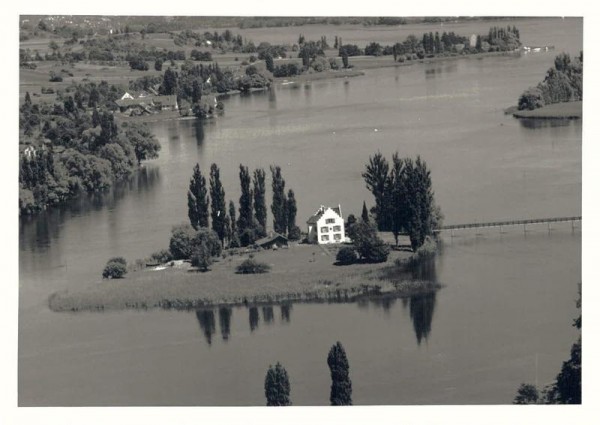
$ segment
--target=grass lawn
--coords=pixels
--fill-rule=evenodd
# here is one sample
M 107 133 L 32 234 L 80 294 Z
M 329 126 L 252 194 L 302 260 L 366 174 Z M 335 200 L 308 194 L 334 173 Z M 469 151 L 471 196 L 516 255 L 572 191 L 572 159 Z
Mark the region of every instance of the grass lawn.
M 350 301 L 360 297 L 387 294 L 406 296 L 419 292 L 436 290 L 439 286 L 431 282 L 414 281 L 402 266 L 393 265 L 396 259 L 405 260 L 413 255 L 408 251 L 392 251 L 386 264 L 356 264 L 348 266 L 334 266 L 337 247 L 322 248 L 316 245 L 291 244 L 289 249 L 267 250 L 254 253 L 255 260 L 269 264 L 271 269 L 270 273 L 241 275 L 235 272 L 237 265 L 249 257 L 247 253 L 230 255 L 213 264 L 208 272 L 197 272 L 187 263 L 159 270 L 149 268 L 129 273 L 122 279 L 104 280 L 99 277 L 76 292 L 55 293 L 49 298 L 50 309 L 57 311 L 69 311 L 159 307 L 170 308 L 193 308 L 205 306 L 251 304 L 291 301 Z

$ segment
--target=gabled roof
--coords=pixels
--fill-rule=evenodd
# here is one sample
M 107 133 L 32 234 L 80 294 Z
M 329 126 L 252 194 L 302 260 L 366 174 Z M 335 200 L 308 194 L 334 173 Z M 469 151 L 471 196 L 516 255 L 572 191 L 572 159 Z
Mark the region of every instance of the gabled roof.
M 120 107 L 135 106 L 142 105 L 146 105 L 150 103 L 152 99 L 144 98 L 139 98 L 137 99 L 120 99 L 115 101 L 116 104 Z
M 175 95 L 165 95 L 161 96 L 155 96 L 151 98 L 154 103 L 158 103 L 164 106 L 169 105 L 173 106 L 177 104 L 177 96 Z
M 340 206 L 331 208 L 332 207 L 328 207 L 322 206 L 311 217 L 307 220 L 307 224 L 316 224 L 318 221 L 323 215 L 327 209 L 331 209 L 334 212 L 341 218 L 342 218 L 341 212 L 341 208 Z
M 319 210 L 318 212 L 314 214 L 307 220 L 307 224 L 316 224 L 321 217 L 323 216 L 324 212 L 324 210 Z
M 275 241 L 279 239 L 283 239 L 286 243 L 289 240 L 284 236 L 278 233 L 273 232 L 272 234 L 268 236 L 255 241 L 255 244 L 261 246 Z

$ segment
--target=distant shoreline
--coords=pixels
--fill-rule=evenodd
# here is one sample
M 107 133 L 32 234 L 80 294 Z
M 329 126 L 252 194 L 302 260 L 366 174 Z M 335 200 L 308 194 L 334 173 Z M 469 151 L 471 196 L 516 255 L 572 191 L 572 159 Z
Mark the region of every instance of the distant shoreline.
M 151 268 L 131 272 L 122 279 L 102 280 L 99 271 L 97 280 L 76 291 L 65 291 L 52 294 L 48 299 L 50 310 L 57 312 L 97 311 L 158 308 L 183 310 L 223 306 L 254 305 L 271 303 L 308 302 L 351 302 L 361 298 L 382 297 L 404 297 L 436 291 L 442 285 L 428 281 L 414 280 L 404 265 L 415 255 L 410 251 L 392 251 L 387 263 L 340 266 L 334 265 L 335 255 L 316 245 L 306 245 L 292 244 L 289 248 L 276 251 L 267 250 L 255 253 L 255 260 L 270 264 L 272 269 L 270 273 L 241 275 L 235 273 L 236 266 L 249 256 L 244 253 L 230 255 L 213 264 L 210 271 L 203 273 L 193 270 L 188 263 L 178 263 L 174 266 L 155 270 Z
M 516 118 L 529 119 L 582 119 L 582 101 L 574 101 L 572 102 L 565 102 L 552 104 L 544 106 L 544 107 L 532 110 L 520 110 L 515 106 L 506 109 L 504 113 L 509 114 Z

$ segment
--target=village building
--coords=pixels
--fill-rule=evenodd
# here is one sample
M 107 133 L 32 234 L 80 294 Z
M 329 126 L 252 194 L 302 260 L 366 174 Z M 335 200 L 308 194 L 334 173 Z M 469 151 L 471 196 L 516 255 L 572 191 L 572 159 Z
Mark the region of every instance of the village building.
M 307 220 L 307 239 L 310 243 L 327 244 L 344 243 L 346 239 L 345 234 L 344 221 L 340 206 L 334 208 L 322 206 Z
M 178 110 L 177 96 L 173 95 L 164 95 L 162 96 L 155 96 L 151 98 L 156 111 L 173 110 Z
M 289 245 L 288 244 L 288 239 L 284 236 L 280 234 L 275 232 L 271 232 L 268 236 L 260 239 L 255 242 L 255 246 L 256 245 L 264 249 L 274 249 Z
M 177 96 L 173 95 L 155 95 L 146 91 L 136 92 L 127 91 L 120 99 L 115 101 L 121 113 L 129 115 L 137 115 L 150 114 L 163 111 L 174 111 L 178 110 Z

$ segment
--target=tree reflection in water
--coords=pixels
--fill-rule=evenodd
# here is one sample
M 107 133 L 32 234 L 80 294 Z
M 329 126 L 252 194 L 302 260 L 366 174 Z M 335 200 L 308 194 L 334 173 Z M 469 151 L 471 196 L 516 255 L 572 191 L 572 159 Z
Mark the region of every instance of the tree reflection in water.
M 209 345 L 213 344 L 212 343 L 212 336 L 216 333 L 216 328 L 214 312 L 213 310 L 202 309 L 196 311 L 196 316 L 201 329 Z
M 281 312 L 281 318 L 282 322 L 290 323 L 291 315 L 292 304 L 290 303 L 288 304 L 283 304 L 280 306 Z
M 423 339 L 427 339 L 431 331 L 432 322 L 436 299 L 436 293 L 432 291 L 432 293 L 410 297 L 410 316 L 412 320 L 418 344 L 420 344 Z
M 255 330 L 258 326 L 259 322 L 259 315 L 258 308 L 256 307 L 250 307 L 249 310 L 249 320 L 250 328 L 251 332 Z
M 228 340 L 230 335 L 230 326 L 231 322 L 232 310 L 230 307 L 220 307 L 218 311 L 221 333 L 223 340 Z
M 264 306 L 262 307 L 263 315 L 263 319 L 265 323 L 266 324 L 270 324 L 272 323 L 274 319 L 274 315 L 273 306 Z

